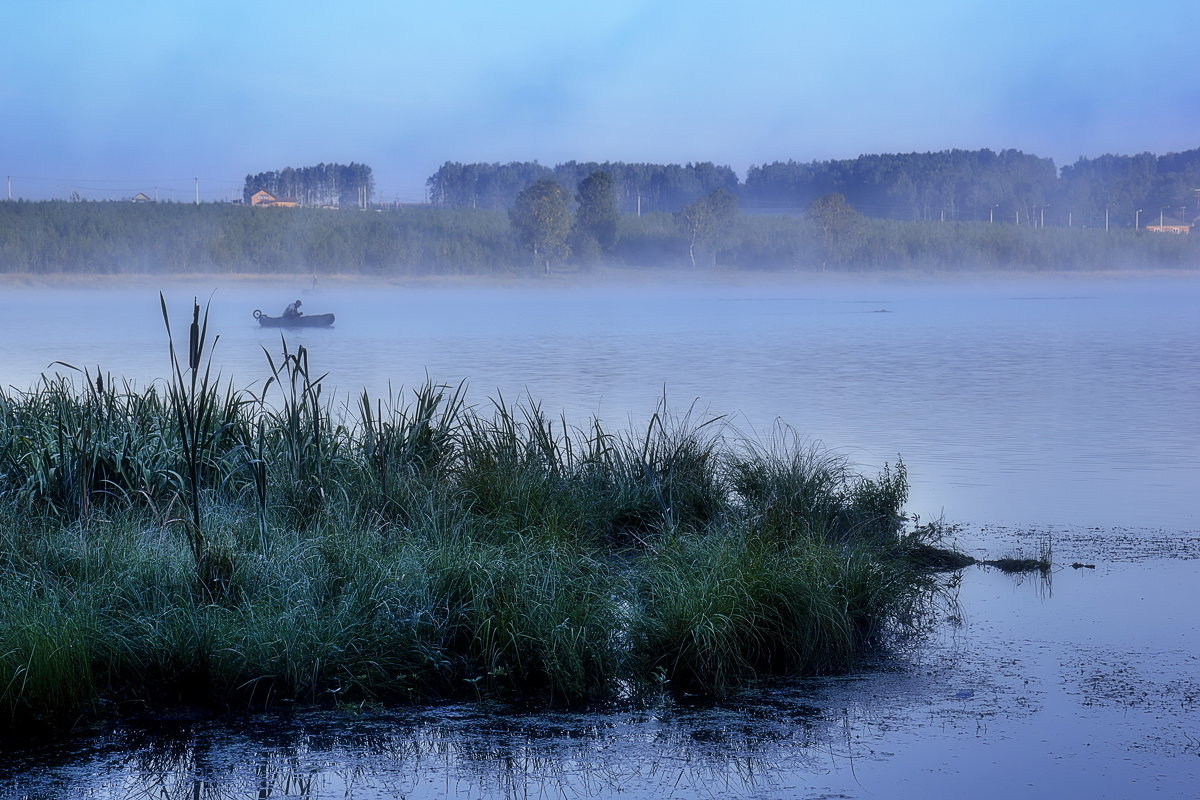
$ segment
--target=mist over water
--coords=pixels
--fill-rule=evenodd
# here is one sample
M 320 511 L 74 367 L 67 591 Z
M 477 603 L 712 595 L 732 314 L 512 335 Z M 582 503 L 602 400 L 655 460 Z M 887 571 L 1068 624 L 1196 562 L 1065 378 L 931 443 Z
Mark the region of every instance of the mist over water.
M 269 372 L 264 351 L 282 352 L 280 331 L 258 327 L 251 310 L 275 314 L 298 296 L 306 313 L 336 313 L 334 329 L 286 331 L 289 347 L 305 346 L 335 405 L 354 404 L 363 388 L 379 399 L 425 381 L 468 384 L 470 401 L 484 409 L 499 395 L 508 403 L 529 399 L 578 425 L 597 415 L 609 430 L 643 427 L 665 394 L 671 410 L 701 420 L 721 414 L 738 432 L 763 440 L 780 421 L 870 470 L 904 457 L 914 487 L 909 509 L 927 518 L 944 513 L 948 521 L 1193 528 L 1199 523 L 1190 495 L 1200 479 L 1200 281 L 1177 279 L 1132 281 L 1075 278 L 938 283 L 863 280 L 716 285 L 525 287 L 307 285 L 303 283 L 170 286 L 165 291 L 178 338 L 185 336 L 193 296 L 211 302 L 210 335 L 219 334 L 213 364 L 237 387 L 260 389 Z M 167 374 L 167 344 L 155 287 L 50 289 L 7 288 L 0 295 L 0 383 L 25 389 L 60 361 L 130 379 L 141 387 Z
M 309 286 L 294 284 L 169 287 L 166 293 L 178 336 L 185 328 L 193 296 L 211 300 L 210 334 L 220 334 L 213 363 L 237 387 L 260 388 L 269 371 L 263 350 L 281 353 L 280 331 L 260 328 L 249 313 L 257 307 L 273 315 L 298 296 L 308 313 L 334 312 L 338 318 L 334 329 L 287 331 L 288 346 L 305 345 L 335 404 L 354 403 L 363 388 L 378 398 L 425 381 L 469 384 L 469 398 L 483 408 L 499 395 L 508 403 L 529 398 L 576 424 L 597 415 L 609 429 L 641 428 L 665 394 L 672 410 L 702 419 L 719 414 L 748 436 L 767 438 L 778 420 L 872 470 L 903 456 L 913 483 L 912 510 L 926 518 L 944 513 L 949 520 L 1016 523 L 1196 527 L 1197 511 L 1185 498 L 1200 481 L 1200 322 L 1197 281 L 1038 280 L 941 284 L 867 281 L 685 286 L 525 288 Z M 143 386 L 167 374 L 166 338 L 155 289 L 5 289 L 0 298 L 0 382 L 26 389 L 57 361 L 101 370 Z

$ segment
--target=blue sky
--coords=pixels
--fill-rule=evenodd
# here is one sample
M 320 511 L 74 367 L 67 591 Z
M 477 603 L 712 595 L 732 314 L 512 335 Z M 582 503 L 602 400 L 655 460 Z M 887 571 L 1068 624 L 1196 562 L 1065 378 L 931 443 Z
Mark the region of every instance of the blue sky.
M 1169 152 L 1200 147 L 1200 3 L 1150 1 L 1137 4 L 1038 0 L 803 3 L 774 0 L 655 2 L 645 0 L 374 2 L 79 0 L 5 0 L 0 11 L 0 168 L 18 197 L 121 197 L 141 191 L 189 201 L 198 177 L 203 200 L 237 197 L 245 173 L 325 162 L 370 163 L 382 198 L 420 201 L 426 180 L 444 161 L 710 161 L 731 165 L 742 177 L 750 164 L 849 158 L 865 153 L 1013 147 L 1055 159 L 1057 166 L 1104 153 Z

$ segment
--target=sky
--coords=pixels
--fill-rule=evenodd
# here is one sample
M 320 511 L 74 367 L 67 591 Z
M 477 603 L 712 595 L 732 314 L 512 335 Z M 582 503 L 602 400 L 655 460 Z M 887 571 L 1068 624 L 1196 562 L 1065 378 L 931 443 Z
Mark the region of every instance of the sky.
M 444 162 L 575 161 L 713 162 L 732 166 L 742 178 L 751 164 L 852 158 L 864 154 L 1010 147 L 1053 159 L 1058 167 L 1107 153 L 1174 152 L 1200 147 L 1200 3 L 1181 2 L 911 0 L 880 2 L 574 0 L 341 0 L 334 2 L 255 0 L 1 0 L 0 5 L 0 174 L 9 177 L 13 198 L 121 198 L 141 191 L 167 201 L 225 200 L 239 197 L 247 173 L 333 162 L 371 165 L 379 199 L 421 203 L 426 181 Z

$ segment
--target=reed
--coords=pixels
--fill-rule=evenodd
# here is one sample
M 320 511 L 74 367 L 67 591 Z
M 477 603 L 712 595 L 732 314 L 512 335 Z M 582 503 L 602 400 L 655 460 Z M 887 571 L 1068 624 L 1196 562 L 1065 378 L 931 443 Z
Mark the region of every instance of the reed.
M 474 414 L 465 416 L 457 459 L 449 476 L 450 484 L 469 512 L 487 521 L 486 527 L 499 541 L 527 532 L 564 541 L 580 541 L 594 538 L 604 530 L 603 510 L 592 507 L 581 491 L 577 453 L 569 425 L 548 419 L 536 404 L 509 407 L 501 396 L 496 399 L 491 417 Z
M 201 324 L 199 303 L 194 301 L 192 321 L 189 330 L 186 370 L 181 364 L 172 333 L 165 298 L 160 292 L 160 305 L 168 339 L 173 381 L 168 385 L 168 396 L 174 419 L 185 472 L 177 478 L 181 491 L 185 492 L 191 515 L 188 531 L 190 544 L 198 566 L 204 558 L 204 536 L 201 511 L 201 475 L 203 462 L 211 450 L 214 409 L 213 395 L 210 391 L 211 359 L 205 365 L 203 377 L 200 372 L 207 335 L 208 309 Z
M 414 391 L 412 405 L 397 405 L 393 399 L 373 401 L 365 390 L 358 399 L 359 421 L 357 446 L 370 469 L 369 474 L 385 494 L 389 483 L 397 474 L 413 473 L 430 476 L 441 476 L 454 457 L 456 451 L 454 446 L 462 431 L 466 386 L 461 383 L 456 387 L 435 384 L 428 380 Z

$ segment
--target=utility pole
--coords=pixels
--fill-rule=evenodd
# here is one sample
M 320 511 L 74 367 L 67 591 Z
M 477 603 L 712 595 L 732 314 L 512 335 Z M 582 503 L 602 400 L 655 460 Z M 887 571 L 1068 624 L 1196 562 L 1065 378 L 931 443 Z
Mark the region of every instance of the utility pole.
M 1106 232 L 1109 231 L 1109 209 L 1106 205 L 1105 214 L 1105 228 Z
M 12 201 L 12 180 L 11 176 L 7 176 L 8 196 L 8 200 Z
M 195 204 L 199 204 L 200 201 L 199 196 L 199 192 L 198 177 L 194 178 L 195 184 Z

